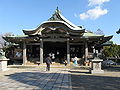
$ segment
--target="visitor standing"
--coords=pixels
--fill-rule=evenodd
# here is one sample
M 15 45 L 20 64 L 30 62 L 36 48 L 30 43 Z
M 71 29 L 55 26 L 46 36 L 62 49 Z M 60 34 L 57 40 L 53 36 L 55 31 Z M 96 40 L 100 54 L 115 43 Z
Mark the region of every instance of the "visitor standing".
M 51 57 L 51 58 L 53 62 L 55 58 L 55 54 L 53 53 L 52 52 Z
M 64 63 L 65 65 L 66 67 L 67 65 L 67 61 L 66 59 Z
M 74 64 L 77 65 L 78 63 L 77 64 L 78 59 L 75 55 L 74 60 Z
M 46 66 L 46 71 L 50 71 L 50 64 L 52 64 L 52 61 L 50 56 L 48 55 L 45 60 L 47 67 Z

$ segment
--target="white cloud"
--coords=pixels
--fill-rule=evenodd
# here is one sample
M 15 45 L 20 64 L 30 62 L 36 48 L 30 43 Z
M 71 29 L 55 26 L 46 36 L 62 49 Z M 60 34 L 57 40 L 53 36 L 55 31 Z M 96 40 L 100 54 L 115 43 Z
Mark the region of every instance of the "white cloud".
M 88 6 L 101 5 L 106 2 L 109 2 L 111 0 L 89 0 L 89 2 Z
M 89 18 L 89 15 L 87 13 L 84 13 L 80 14 L 80 19 L 84 20 L 85 19 Z
M 88 2 L 88 6 L 90 6 L 95 7 L 93 9 L 89 9 L 89 10 L 85 12 L 80 14 L 80 19 L 84 20 L 85 19 L 94 19 L 94 20 L 98 18 L 103 15 L 107 14 L 108 12 L 108 10 L 107 9 L 103 9 L 102 6 L 105 2 L 109 2 L 111 0 L 88 0 L 89 4 Z
M 80 14 L 80 19 L 84 20 L 89 18 L 90 19 L 96 19 L 103 15 L 107 14 L 108 12 L 108 10 L 107 9 L 103 9 L 99 6 L 98 6 L 93 9 L 88 10 L 86 13 L 84 13 Z

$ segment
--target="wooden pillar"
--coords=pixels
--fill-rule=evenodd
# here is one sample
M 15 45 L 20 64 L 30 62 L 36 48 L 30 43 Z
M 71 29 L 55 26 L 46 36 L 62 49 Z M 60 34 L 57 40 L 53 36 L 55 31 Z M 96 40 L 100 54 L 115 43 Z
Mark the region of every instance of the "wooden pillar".
M 96 51 L 94 45 L 93 47 L 93 55 Z
M 43 41 L 44 40 L 40 39 L 40 63 L 43 64 Z
M 89 42 L 85 41 L 85 61 L 87 61 L 88 57 L 88 43 Z
M 69 39 L 67 39 L 67 61 L 69 65 L 70 63 L 70 48 Z
M 24 66 L 27 62 L 27 58 L 26 49 L 26 44 L 27 43 L 23 42 L 23 64 Z

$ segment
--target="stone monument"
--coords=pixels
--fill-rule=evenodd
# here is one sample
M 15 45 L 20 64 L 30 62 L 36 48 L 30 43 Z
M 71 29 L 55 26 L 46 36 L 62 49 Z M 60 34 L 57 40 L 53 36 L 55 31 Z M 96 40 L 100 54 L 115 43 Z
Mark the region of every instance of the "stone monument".
M 0 71 L 4 71 L 8 70 L 7 65 L 7 61 L 10 60 L 5 57 L 5 51 L 4 53 L 2 49 L 0 52 Z
M 94 55 L 94 59 L 92 59 L 92 63 L 90 72 L 93 74 L 97 74 L 104 73 L 104 70 L 101 69 L 101 63 L 103 60 L 104 59 L 100 59 L 98 56 L 98 53 L 95 53 Z

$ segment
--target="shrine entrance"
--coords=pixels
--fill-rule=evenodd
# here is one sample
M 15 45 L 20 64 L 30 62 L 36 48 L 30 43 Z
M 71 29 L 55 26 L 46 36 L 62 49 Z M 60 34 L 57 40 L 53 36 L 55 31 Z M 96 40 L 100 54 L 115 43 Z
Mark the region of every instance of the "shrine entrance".
M 71 45 L 70 48 L 70 57 L 73 58 L 76 56 L 76 57 L 81 58 L 82 58 L 85 52 L 84 51 L 84 46 L 82 45 Z
M 67 54 L 67 46 L 65 42 L 44 42 L 44 52 L 43 50 L 44 54 L 44 58 L 48 55 L 50 55 L 52 59 L 53 62 L 57 62 L 61 63 L 65 62 L 63 61 L 66 60 Z

